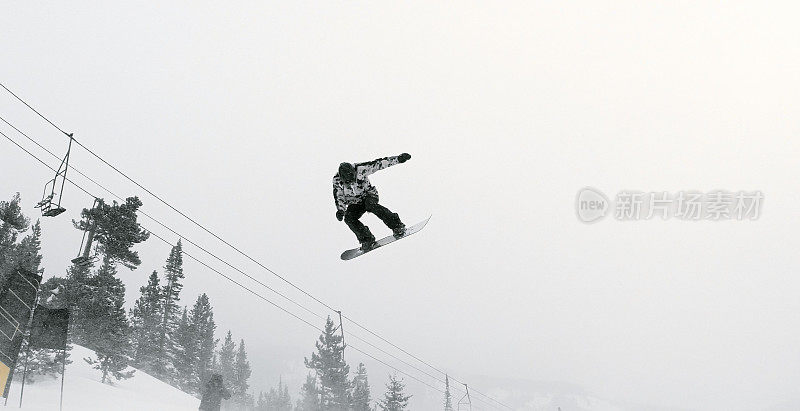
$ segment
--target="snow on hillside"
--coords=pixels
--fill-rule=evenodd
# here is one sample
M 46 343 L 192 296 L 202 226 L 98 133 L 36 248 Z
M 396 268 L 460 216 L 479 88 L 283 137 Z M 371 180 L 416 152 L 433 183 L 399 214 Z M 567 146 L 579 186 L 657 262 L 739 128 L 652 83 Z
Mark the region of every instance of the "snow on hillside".
M 116 410 L 133 411 L 148 410 L 173 411 L 198 410 L 200 400 L 138 370 L 129 380 L 114 381 L 114 385 L 100 383 L 101 374 L 82 359 L 95 356 L 93 351 L 81 346 L 73 345 L 70 357 L 72 363 L 67 365 L 64 386 L 63 411 L 111 411 Z M 35 384 L 25 384 L 22 410 L 39 411 L 49 411 L 58 410 L 61 379 L 37 376 Z M 8 401 L 8 406 L 14 408 L 18 407 L 22 374 L 17 374 L 13 382 Z

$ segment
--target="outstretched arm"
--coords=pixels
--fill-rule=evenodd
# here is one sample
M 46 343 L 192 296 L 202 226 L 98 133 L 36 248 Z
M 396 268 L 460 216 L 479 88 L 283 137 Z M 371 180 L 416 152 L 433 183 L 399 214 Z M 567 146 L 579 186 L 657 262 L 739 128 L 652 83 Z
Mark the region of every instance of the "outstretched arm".
M 355 164 L 356 172 L 359 177 L 365 177 L 375 172 L 406 161 L 410 159 L 410 155 L 406 153 L 400 154 L 402 155 L 381 158 L 368 162 Z

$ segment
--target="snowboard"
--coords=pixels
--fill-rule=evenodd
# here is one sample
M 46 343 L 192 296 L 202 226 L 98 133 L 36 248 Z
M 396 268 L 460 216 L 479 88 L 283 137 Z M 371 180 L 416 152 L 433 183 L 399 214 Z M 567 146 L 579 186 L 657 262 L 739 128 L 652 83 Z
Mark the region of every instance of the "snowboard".
M 406 228 L 406 232 L 403 236 L 396 238 L 393 234 L 383 238 L 375 242 L 375 243 L 372 247 L 365 251 L 360 248 L 351 249 L 343 252 L 341 255 L 341 260 L 350 260 L 360 256 L 381 247 L 396 241 L 407 237 L 422 230 L 431 218 L 431 215 L 428 218 L 421 222 Z

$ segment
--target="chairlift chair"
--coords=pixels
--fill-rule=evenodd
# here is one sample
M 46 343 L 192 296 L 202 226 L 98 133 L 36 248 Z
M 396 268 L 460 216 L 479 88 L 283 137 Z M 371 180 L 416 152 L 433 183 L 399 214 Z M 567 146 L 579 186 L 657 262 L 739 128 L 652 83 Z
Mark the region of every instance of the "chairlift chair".
M 67 152 L 60 165 L 53 179 L 49 180 L 44 186 L 42 199 L 34 208 L 40 208 L 43 216 L 55 217 L 67 210 L 61 206 L 61 200 L 66 179 L 72 142 L 73 141 L 72 134 L 69 134 L 70 140 Z

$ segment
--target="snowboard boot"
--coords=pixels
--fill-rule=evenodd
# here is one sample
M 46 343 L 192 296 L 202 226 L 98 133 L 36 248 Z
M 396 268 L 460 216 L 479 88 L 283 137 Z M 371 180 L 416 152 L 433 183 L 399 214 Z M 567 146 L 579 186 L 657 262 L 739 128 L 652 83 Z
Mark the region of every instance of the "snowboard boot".
M 373 236 L 373 238 L 362 241 L 361 244 L 360 249 L 365 252 L 368 251 L 373 248 L 376 242 L 374 238 Z
M 367 231 L 367 235 L 362 236 L 359 240 L 359 241 L 361 245 L 361 250 L 365 251 L 365 252 L 370 250 L 370 249 L 374 247 L 374 246 L 376 242 L 375 236 L 368 232 Z
M 405 225 L 401 223 L 401 224 L 393 229 L 393 236 L 394 236 L 396 240 L 406 235 L 406 227 Z

